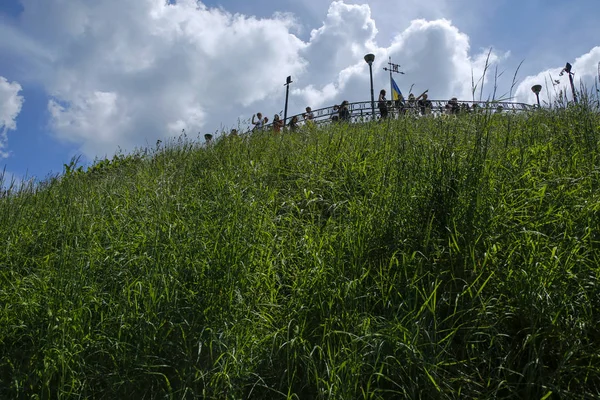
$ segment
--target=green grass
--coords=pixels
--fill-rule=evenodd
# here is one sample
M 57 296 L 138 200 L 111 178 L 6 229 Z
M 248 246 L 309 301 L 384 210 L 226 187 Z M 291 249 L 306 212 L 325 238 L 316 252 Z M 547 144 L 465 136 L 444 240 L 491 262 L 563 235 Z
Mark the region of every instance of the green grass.
M 600 385 L 600 116 L 588 110 L 572 108 L 524 115 L 470 115 L 457 118 L 421 118 L 352 126 L 343 125 L 279 136 L 266 132 L 247 137 L 221 139 L 206 149 L 184 139 L 153 150 L 103 161 L 86 171 L 68 165 L 65 174 L 0 198 L 0 398 L 66 399 L 75 398 L 189 399 L 196 398 L 318 399 L 453 398 L 542 399 L 600 398 Z

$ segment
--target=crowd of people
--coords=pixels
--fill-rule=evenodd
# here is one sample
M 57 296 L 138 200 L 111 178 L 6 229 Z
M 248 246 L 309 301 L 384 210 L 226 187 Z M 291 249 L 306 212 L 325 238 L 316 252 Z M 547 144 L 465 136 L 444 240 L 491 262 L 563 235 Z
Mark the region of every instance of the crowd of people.
M 406 100 L 401 96 L 398 100 L 391 101 L 386 98 L 386 90 L 382 89 L 379 94 L 377 106 L 379 112 L 380 120 L 385 120 L 394 114 L 399 115 L 407 115 L 424 116 L 431 115 L 434 111 L 434 106 L 432 102 L 428 97 L 428 90 L 426 90 L 417 97 L 411 92 Z M 315 115 L 310 107 L 306 107 L 302 114 L 292 116 L 287 122 L 283 120 L 279 114 L 275 114 L 270 125 L 268 117 L 264 116 L 259 112 L 252 116 L 252 131 L 268 129 L 277 132 L 281 132 L 285 129 L 292 131 L 296 131 L 302 126 L 310 126 L 314 124 Z M 444 114 L 453 115 L 476 111 L 478 106 L 474 102 L 472 106 L 466 103 L 460 103 L 456 97 L 452 97 L 444 106 L 438 106 L 437 112 Z M 352 118 L 352 114 L 349 101 L 345 100 L 338 105 L 334 105 L 329 115 L 329 120 L 333 122 L 350 122 Z
M 378 103 L 378 107 L 381 119 L 388 118 L 390 109 L 397 111 L 399 115 L 407 114 L 425 116 L 432 114 L 434 107 L 432 101 L 428 99 L 428 89 L 415 98 L 414 94 L 410 93 L 406 101 L 401 97 L 397 100 L 393 102 L 386 99 L 386 91 L 382 89 L 379 96 Z M 453 115 L 475 111 L 477 110 L 478 105 L 474 102 L 472 106 L 466 103 L 459 104 L 457 97 L 453 97 L 447 102 L 443 108 L 440 107 L 439 111 L 444 114 Z
M 301 121 L 297 115 L 293 116 L 289 121 L 287 126 L 291 131 L 295 131 L 301 126 L 314 124 L 314 114 L 312 111 L 311 107 L 306 107 L 305 111 L 302 115 L 303 121 Z M 268 117 L 263 117 L 262 113 L 258 112 L 257 114 L 253 115 L 251 123 L 253 124 L 252 131 L 264 130 L 268 125 Z M 284 128 L 284 123 L 279 114 L 274 114 L 273 121 L 270 127 L 274 132 L 281 132 Z

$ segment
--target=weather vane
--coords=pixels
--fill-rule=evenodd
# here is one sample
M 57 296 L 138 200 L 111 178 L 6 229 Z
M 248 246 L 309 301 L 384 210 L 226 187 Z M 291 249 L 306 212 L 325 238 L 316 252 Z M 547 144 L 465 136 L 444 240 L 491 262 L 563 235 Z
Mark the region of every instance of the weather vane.
M 393 73 L 405 74 L 404 72 L 399 70 L 399 69 L 401 66 L 402 65 L 392 63 L 391 60 L 391 56 L 388 63 L 389 67 L 384 67 L 383 69 L 390 72 L 390 76 Z

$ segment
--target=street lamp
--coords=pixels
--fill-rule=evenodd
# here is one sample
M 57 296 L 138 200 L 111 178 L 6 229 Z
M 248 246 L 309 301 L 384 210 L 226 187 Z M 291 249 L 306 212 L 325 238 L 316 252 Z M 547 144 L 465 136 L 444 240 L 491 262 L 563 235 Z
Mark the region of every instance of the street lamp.
M 537 100 L 538 107 L 541 108 L 540 104 L 539 95 L 540 91 L 541 93 L 542 86 L 538 84 L 537 84 L 533 86 L 532 86 L 531 90 L 535 93 Z
M 371 101 L 372 111 L 372 117 L 373 121 L 375 119 L 374 94 L 373 85 L 372 64 L 375 58 L 374 54 L 369 53 L 363 57 L 369 66 L 370 76 Z
M 574 73 L 572 71 L 571 73 L 572 66 L 571 64 L 567 62 L 565 68 L 560 72 L 559 76 L 562 76 L 565 72 L 568 74 L 574 102 L 577 105 L 578 101 L 576 93 L 574 86 L 573 77 Z
M 285 128 L 287 121 L 288 100 L 289 96 L 289 86 L 292 82 L 292 80 L 291 76 L 289 76 L 286 78 L 286 82 L 284 86 L 286 86 L 286 96 L 285 101 L 283 125 L 284 127 Z

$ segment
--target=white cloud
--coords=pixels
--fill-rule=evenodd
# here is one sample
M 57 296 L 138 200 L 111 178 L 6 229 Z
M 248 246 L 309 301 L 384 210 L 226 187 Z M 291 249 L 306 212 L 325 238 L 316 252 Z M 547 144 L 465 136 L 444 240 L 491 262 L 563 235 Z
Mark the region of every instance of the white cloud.
M 37 61 L 42 61 L 47 62 L 52 60 L 52 54 L 47 51 L 42 45 L 29 37 L 14 26 L 14 24 L 0 16 L 0 51 L 5 55 L 12 55 L 17 54 L 22 56 L 21 61 L 28 59 L 33 59 Z
M 472 50 L 468 35 L 447 19 L 431 19 L 442 17 L 451 3 L 446 0 L 435 0 L 435 10 L 425 13 L 430 19 L 412 19 L 429 9 L 421 0 L 409 0 L 415 6 L 403 14 L 394 34 L 380 35 L 370 5 L 336 1 L 331 2 L 322 23 L 303 41 L 296 35 L 301 28 L 292 15 L 275 10 L 270 18 L 257 18 L 208 7 L 194 0 L 179 0 L 174 4 L 159 0 L 120 1 L 48 0 L 22 0 L 24 11 L 21 27 L 33 49 L 43 48 L 50 56 L 39 78 L 52 98 L 48 104 L 52 127 L 57 138 L 77 144 L 86 156 L 110 155 L 119 147 L 129 150 L 182 132 L 213 131 L 225 124 L 234 126 L 236 116 L 250 116 L 259 111 L 270 117 L 283 109 L 285 76 L 292 75 L 289 115 L 303 110 L 308 105 L 316 108 L 342 102 L 368 100 L 370 95 L 368 67 L 362 57 L 370 51 L 377 56 L 373 67 L 375 90 L 389 89 L 388 74 L 382 69 L 391 57 L 407 74 L 394 77 L 406 96 L 410 86 L 417 95 L 427 88 L 432 99 L 472 98 L 472 75 L 479 89 L 488 49 Z M 488 61 L 492 64 L 483 93 L 484 100 L 492 92 L 494 65 L 503 65 L 509 55 L 493 50 Z M 501 76 L 499 96 L 508 91 L 511 77 Z M 381 8 L 383 2 L 375 1 L 373 6 Z
M 516 92 L 516 100 L 521 102 L 534 103 L 536 100 L 535 94 L 530 90 L 533 85 L 540 84 L 543 86 L 539 101 L 551 104 L 559 97 L 561 92 L 566 95 L 569 101 L 572 101 L 572 93 L 567 73 L 560 77 L 560 73 L 565 65 L 547 69 L 535 75 L 525 77 L 518 86 Z M 574 84 L 577 90 L 584 89 L 588 91 L 596 91 L 599 77 L 598 63 L 600 62 L 600 46 L 593 48 L 587 53 L 575 59 L 571 66 L 574 73 Z M 594 96 L 599 96 L 596 92 Z
M 9 155 L 4 149 L 6 148 L 7 136 L 7 132 L 10 130 L 14 130 L 17 128 L 16 119 L 21 110 L 24 98 L 18 94 L 22 89 L 19 83 L 15 82 L 10 82 L 4 77 L 0 76 L 0 158 L 5 158 Z
M 457 29 L 450 21 L 442 19 L 433 21 L 414 20 L 406 30 L 394 38 L 389 50 L 393 59 L 402 60 L 402 68 L 407 74 L 397 80 L 404 82 L 404 88 L 409 83 L 414 85 L 414 91 L 420 93 L 428 88 L 430 97 L 437 99 L 442 99 L 456 96 L 466 99 L 471 99 L 471 90 L 472 72 L 476 80 L 483 74 L 483 68 L 484 54 L 476 54 L 472 59 L 468 36 Z M 493 53 L 489 56 L 491 62 L 497 61 L 498 56 Z
M 315 86 L 311 84 L 301 88 L 292 90 L 291 94 L 304 100 L 306 104 L 310 104 L 313 108 L 332 104 L 336 102 L 336 97 L 340 93 L 333 83 L 327 83 L 319 89 L 315 88 Z
M 231 121 L 230 114 L 266 99 L 281 87 L 286 73 L 295 74 L 303 70 L 305 62 L 297 53 L 305 45 L 288 31 L 294 27 L 294 21 L 283 13 L 268 20 L 231 14 L 219 9 L 210 9 L 192 0 L 183 0 L 169 6 L 162 0 L 148 0 L 124 3 L 118 0 L 108 0 L 98 3 L 49 0 L 42 5 L 26 0 L 24 18 L 28 32 L 33 33 L 57 55 L 57 61 L 50 66 L 52 73 L 44 83 L 53 98 L 48 106 L 52 118 L 51 124 L 58 138 L 78 144 L 87 157 L 114 153 L 118 146 L 128 149 L 180 133 L 183 128 L 190 132 L 217 128 L 220 121 Z M 54 22 L 46 24 L 42 19 Z
M 394 78 L 406 96 L 411 86 L 417 95 L 429 88 L 430 98 L 442 100 L 455 96 L 465 99 L 472 99 L 472 75 L 476 84 L 483 74 L 486 61 L 492 67 L 507 57 L 491 51 L 487 60 L 488 50 L 471 55 L 469 38 L 449 21 L 444 19 L 431 21 L 413 20 L 407 29 L 394 37 L 388 47 L 380 47 L 377 42 L 377 29 L 367 6 L 352 6 L 337 2 L 333 2 L 323 27 L 313 32 L 310 43 L 301 51 L 310 63 L 306 73 L 311 84 L 293 91 L 294 95 L 303 97 L 307 104 L 315 106 L 328 105 L 346 99 L 353 101 L 368 100 L 370 95 L 368 68 L 362 57 L 369 51 L 377 55 L 373 67 L 375 92 L 382 88 L 389 90 L 389 74 L 382 69 L 387 65 L 389 56 L 396 63 L 401 62 L 404 74 Z M 491 90 L 491 82 L 486 82 L 484 96 L 488 96 Z
M 330 6 L 325 21 L 320 28 L 312 30 L 309 41 L 299 52 L 299 56 L 308 61 L 306 68 L 301 75 L 298 85 L 292 90 L 292 94 L 297 97 L 298 104 L 306 103 L 314 108 L 321 106 L 330 105 L 340 96 L 350 96 L 359 92 L 356 87 L 346 87 L 353 77 L 363 75 L 363 56 L 372 49 L 376 47 L 374 40 L 377 34 L 377 30 L 368 5 L 352 5 L 346 4 L 341 1 L 333 1 Z

